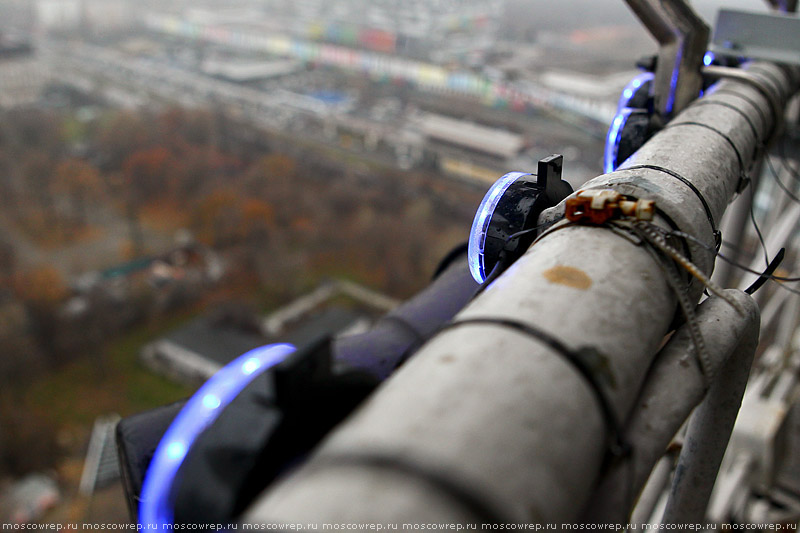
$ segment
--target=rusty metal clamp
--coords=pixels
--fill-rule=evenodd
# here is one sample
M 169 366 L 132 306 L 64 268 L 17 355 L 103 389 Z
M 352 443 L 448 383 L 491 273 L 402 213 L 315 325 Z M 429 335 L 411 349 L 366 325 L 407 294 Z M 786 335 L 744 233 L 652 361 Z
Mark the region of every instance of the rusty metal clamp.
M 572 222 L 587 223 L 597 225 L 602 224 L 612 219 L 626 217 L 648 221 L 652 220 L 655 212 L 655 204 L 654 200 L 639 199 L 633 200 L 612 189 L 590 189 L 586 190 L 580 190 L 574 195 L 566 199 L 565 208 L 565 218 Z

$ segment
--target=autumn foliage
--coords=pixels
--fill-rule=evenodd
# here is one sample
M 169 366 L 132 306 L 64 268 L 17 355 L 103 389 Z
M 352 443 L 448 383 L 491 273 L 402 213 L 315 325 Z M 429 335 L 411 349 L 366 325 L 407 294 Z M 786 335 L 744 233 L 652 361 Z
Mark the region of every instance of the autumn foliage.
M 126 258 L 159 251 L 152 237 L 188 228 L 197 240 L 240 258 L 235 263 L 242 268 L 304 278 L 325 275 L 357 277 L 392 293 L 407 294 L 425 283 L 438 258 L 465 233 L 480 193 L 442 183 L 438 177 L 365 167 L 356 171 L 350 164 L 307 147 L 302 148 L 211 111 L 174 108 L 158 113 L 105 112 L 87 123 L 76 124 L 74 117 L 43 113 L 6 120 L 5 132 L 0 137 L 0 171 L 11 177 L 0 185 L 9 216 L 35 241 L 73 242 L 109 216 L 124 220 L 127 233 L 114 249 L 126 251 Z
M 68 294 L 68 290 L 63 277 L 55 267 L 48 265 L 42 265 L 23 272 L 16 276 L 14 280 L 14 288 L 17 298 L 41 308 L 50 308 L 65 299 Z

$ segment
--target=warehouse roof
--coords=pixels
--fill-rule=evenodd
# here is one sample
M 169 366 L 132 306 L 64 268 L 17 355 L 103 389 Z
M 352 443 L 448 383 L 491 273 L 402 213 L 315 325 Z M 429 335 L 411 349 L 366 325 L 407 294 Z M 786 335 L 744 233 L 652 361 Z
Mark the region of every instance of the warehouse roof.
M 486 153 L 501 158 L 509 158 L 517 155 L 523 148 L 525 144 L 523 136 L 506 130 L 486 126 L 437 114 L 423 113 L 415 121 L 420 130 L 429 138 L 461 146 L 467 149 Z

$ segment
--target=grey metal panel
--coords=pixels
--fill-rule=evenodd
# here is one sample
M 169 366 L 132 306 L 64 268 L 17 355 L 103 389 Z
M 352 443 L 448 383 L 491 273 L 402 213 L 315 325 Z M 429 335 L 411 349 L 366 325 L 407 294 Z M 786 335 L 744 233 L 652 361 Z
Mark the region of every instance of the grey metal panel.
M 742 56 L 754 59 L 760 59 L 800 65 L 800 18 L 791 15 L 754 13 L 736 10 L 720 9 L 712 39 L 711 49 L 714 53 L 726 55 Z

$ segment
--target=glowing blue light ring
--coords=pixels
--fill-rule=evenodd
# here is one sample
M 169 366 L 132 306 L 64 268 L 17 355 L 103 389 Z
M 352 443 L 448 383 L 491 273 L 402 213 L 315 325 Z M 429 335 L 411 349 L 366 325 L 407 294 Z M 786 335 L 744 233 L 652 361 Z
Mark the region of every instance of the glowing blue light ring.
M 618 112 L 624 108 L 629 107 L 629 103 L 640 87 L 654 79 L 654 74 L 651 72 L 643 72 L 635 77 L 626 85 L 621 94 L 617 108 Z
M 521 177 L 530 174 L 523 172 L 510 172 L 498 179 L 486 193 L 476 213 L 470 232 L 468 244 L 468 261 L 469 269 L 473 277 L 479 284 L 487 279 L 484 264 L 484 248 L 487 230 L 491 222 L 492 216 L 500 200 L 508 187 Z
M 614 163 L 617 155 L 621 138 L 621 133 L 629 117 L 635 109 L 631 108 L 624 108 L 618 112 L 611 124 L 607 135 L 604 153 L 604 173 L 608 173 L 613 172 L 617 168 Z
M 256 376 L 285 359 L 296 348 L 287 344 L 273 344 L 254 349 L 242 355 L 221 369 L 204 384 L 189 400 L 172 423 L 160 441 L 148 468 L 141 493 L 139 508 L 139 522 L 144 528 L 159 531 L 167 531 L 166 525 L 173 522 L 173 509 L 169 498 L 175 476 L 193 442 L 219 415 L 224 409 Z
M 704 55 L 703 59 L 703 63 L 705 66 L 709 66 L 712 64 L 715 59 L 715 53 L 712 51 L 707 51 Z

